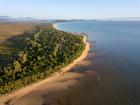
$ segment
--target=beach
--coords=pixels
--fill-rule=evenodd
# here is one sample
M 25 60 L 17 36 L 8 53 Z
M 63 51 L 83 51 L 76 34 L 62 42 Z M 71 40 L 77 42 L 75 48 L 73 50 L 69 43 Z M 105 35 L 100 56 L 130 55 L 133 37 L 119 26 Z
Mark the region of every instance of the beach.
M 57 99 L 59 99 L 61 103 L 60 105 L 139 105 L 140 103 L 140 81 L 139 83 L 140 77 L 140 64 L 139 66 L 140 58 L 140 51 L 139 47 L 140 43 L 139 38 L 140 40 L 140 32 L 139 28 L 140 24 L 140 21 L 77 21 L 73 22 L 59 23 L 57 25 L 61 30 L 69 32 L 77 32 L 81 33 L 84 32 L 88 33 L 88 40 L 90 43 L 90 51 L 87 58 L 83 61 L 86 61 L 86 66 L 85 63 L 80 65 L 75 69 L 71 71 L 75 72 L 79 72 L 79 70 L 81 74 L 87 74 L 84 72 L 89 71 L 91 75 L 88 75 L 81 80 L 82 79 L 77 79 L 79 83 L 73 86 L 66 90 L 64 95 L 64 91 L 60 91 L 58 95 Z M 93 71 L 94 72 L 98 75 L 94 75 Z M 52 95 L 57 94 L 55 93 L 51 93 Z M 63 94 L 63 95 L 62 97 L 61 94 Z M 96 76 L 96 79 L 94 78 Z
M 27 103 L 31 105 L 39 105 L 43 102 L 38 100 L 41 100 L 42 96 L 45 92 L 45 95 L 49 94 L 49 92 L 54 91 L 63 90 L 61 89 L 66 89 L 68 86 L 73 85 L 77 82 L 73 80 L 80 76 L 82 76 L 83 75 L 78 73 L 74 74 L 70 73 L 65 73 L 69 71 L 78 64 L 79 64 L 87 57 L 90 47 L 89 43 L 86 40 L 86 36 L 84 36 L 83 41 L 85 44 L 86 45 L 84 50 L 80 56 L 70 64 L 69 64 L 65 67 L 60 70 L 60 71 L 53 74 L 52 75 L 52 76 L 44 80 L 38 82 L 26 87 L 22 88 L 11 93 L 0 97 L 0 105 L 6 105 L 4 104 L 13 105 L 11 104 L 18 105 L 26 105 Z M 58 84 L 60 80 L 64 80 L 65 81 L 65 79 L 69 79 L 72 81 L 66 82 L 64 82 L 62 86 L 62 84 Z M 29 102 L 34 100 L 35 98 L 36 100 L 34 104 L 33 104 Z M 26 97 L 26 95 L 30 94 L 30 92 L 32 96 Z M 22 98 L 24 98 L 23 101 L 18 101 Z M 54 28 L 58 29 L 57 27 L 53 25 Z M 35 94 L 37 95 L 32 95 L 32 93 Z

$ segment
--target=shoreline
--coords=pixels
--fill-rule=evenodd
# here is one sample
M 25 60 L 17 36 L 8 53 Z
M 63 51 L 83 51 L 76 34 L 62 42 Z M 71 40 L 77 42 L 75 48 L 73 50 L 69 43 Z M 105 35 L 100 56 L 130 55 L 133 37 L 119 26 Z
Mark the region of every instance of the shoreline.
M 58 23 L 54 23 L 53 25 L 52 23 L 52 27 L 58 30 L 62 30 L 58 28 L 56 24 Z
M 60 76 L 69 71 L 78 64 L 86 58 L 90 49 L 90 45 L 87 41 L 87 39 L 85 35 L 83 35 L 84 39 L 83 37 L 83 43 L 85 44 L 85 48 L 83 52 L 82 52 L 80 56 L 71 63 L 61 69 L 57 72 L 54 73 L 49 77 L 43 80 L 41 80 L 28 86 L 24 87 L 14 91 L 11 93 L 9 93 L 0 97 L 0 105 L 5 105 L 6 102 L 8 102 L 8 103 L 12 101 L 12 102 L 24 96 L 39 86 L 43 84 L 50 84 L 48 83 L 56 79 Z M 64 31 L 60 29 L 56 26 L 55 22 L 53 25 L 52 23 L 52 27 L 58 30 Z

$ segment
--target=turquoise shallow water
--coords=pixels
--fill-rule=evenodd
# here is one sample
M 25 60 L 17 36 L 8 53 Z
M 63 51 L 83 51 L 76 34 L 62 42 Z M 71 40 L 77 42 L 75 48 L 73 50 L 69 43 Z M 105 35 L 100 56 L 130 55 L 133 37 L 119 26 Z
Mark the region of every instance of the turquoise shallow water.
M 89 80 L 81 83 L 76 91 L 81 90 L 80 94 L 78 93 L 77 93 L 80 98 L 81 96 L 81 98 L 73 101 L 75 105 L 80 105 L 79 103 L 83 100 L 82 95 L 84 94 L 85 99 L 83 103 L 84 103 L 85 101 L 86 105 L 140 105 L 140 21 L 76 21 L 74 22 L 70 22 L 60 23 L 56 24 L 59 28 L 65 31 L 72 32 L 78 32 L 82 33 L 83 32 L 88 34 L 88 41 L 89 41 L 91 45 L 91 49 L 87 58 L 87 60 L 91 62 L 91 63 L 86 66 L 80 66 L 74 69 L 73 71 L 80 71 L 81 73 L 87 70 L 94 71 L 98 73 L 100 82 L 97 84 L 93 84 L 93 82 L 92 78 Z M 87 84 L 87 86 L 84 85 Z

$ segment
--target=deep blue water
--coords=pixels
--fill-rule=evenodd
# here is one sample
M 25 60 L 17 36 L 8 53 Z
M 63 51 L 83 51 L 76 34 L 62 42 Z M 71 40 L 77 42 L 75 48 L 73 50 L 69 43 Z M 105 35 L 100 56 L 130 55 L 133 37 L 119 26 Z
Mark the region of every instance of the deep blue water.
M 140 22 L 107 22 L 99 21 L 101 22 L 95 21 L 81 21 L 79 22 L 70 22 L 57 24 L 58 27 L 63 30 L 71 32 L 83 32 L 88 33 L 88 39 L 89 41 L 93 41 L 96 40 L 96 48 L 102 50 L 100 53 L 104 54 L 104 52 L 112 55 L 109 56 L 118 56 L 117 58 L 120 57 L 120 59 L 123 59 L 127 61 L 124 63 L 129 63 L 130 65 L 134 65 L 133 68 L 140 70 Z M 108 56 L 110 55 L 106 55 Z
M 104 101 L 103 104 L 98 104 L 101 105 L 140 105 L 140 21 L 79 21 L 72 22 L 58 23 L 56 26 L 65 31 L 72 32 L 77 32 L 81 33 L 83 32 L 88 34 L 88 41 L 89 41 L 91 45 L 91 49 L 89 53 L 88 59 L 90 59 L 93 63 L 89 64 L 87 67 L 88 69 L 95 70 L 100 74 L 101 81 L 103 82 L 98 87 L 91 91 L 92 92 L 100 91 L 101 97 L 99 96 L 98 100 L 95 101 Z M 102 100 L 107 98 L 108 96 L 108 101 Z M 93 94 L 95 95 L 99 94 L 98 92 L 97 94 Z M 109 101 L 109 99 L 111 100 L 113 101 Z M 111 103 L 114 102 L 113 104 Z

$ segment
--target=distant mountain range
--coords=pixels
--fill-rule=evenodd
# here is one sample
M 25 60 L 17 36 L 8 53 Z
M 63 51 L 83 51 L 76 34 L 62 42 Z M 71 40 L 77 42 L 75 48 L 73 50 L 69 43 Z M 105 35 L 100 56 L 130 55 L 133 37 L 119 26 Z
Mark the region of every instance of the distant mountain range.
M 0 16 L 0 22 L 9 22 L 22 21 L 31 21 L 38 20 L 30 17 L 17 18 L 13 18 L 8 16 Z
M 12 18 L 8 16 L 0 16 L 0 21 L 11 20 Z
M 82 20 L 87 20 L 85 19 L 79 19 L 65 20 L 51 19 L 37 19 L 30 17 L 26 17 L 14 18 L 7 16 L 0 16 L 0 22 L 26 22 L 41 23 L 51 23 L 56 22 L 54 23 L 59 22 L 75 21 Z M 118 18 L 104 19 L 99 19 L 101 22 L 101 20 L 106 21 L 106 20 L 117 21 L 138 21 L 136 20 L 140 21 L 140 17 L 134 17 L 132 18 Z
M 48 23 L 59 22 L 63 22 L 67 20 L 63 20 L 51 19 L 37 19 L 30 17 L 26 17 L 14 18 L 7 16 L 0 16 L 0 22 L 27 22 L 40 23 Z

